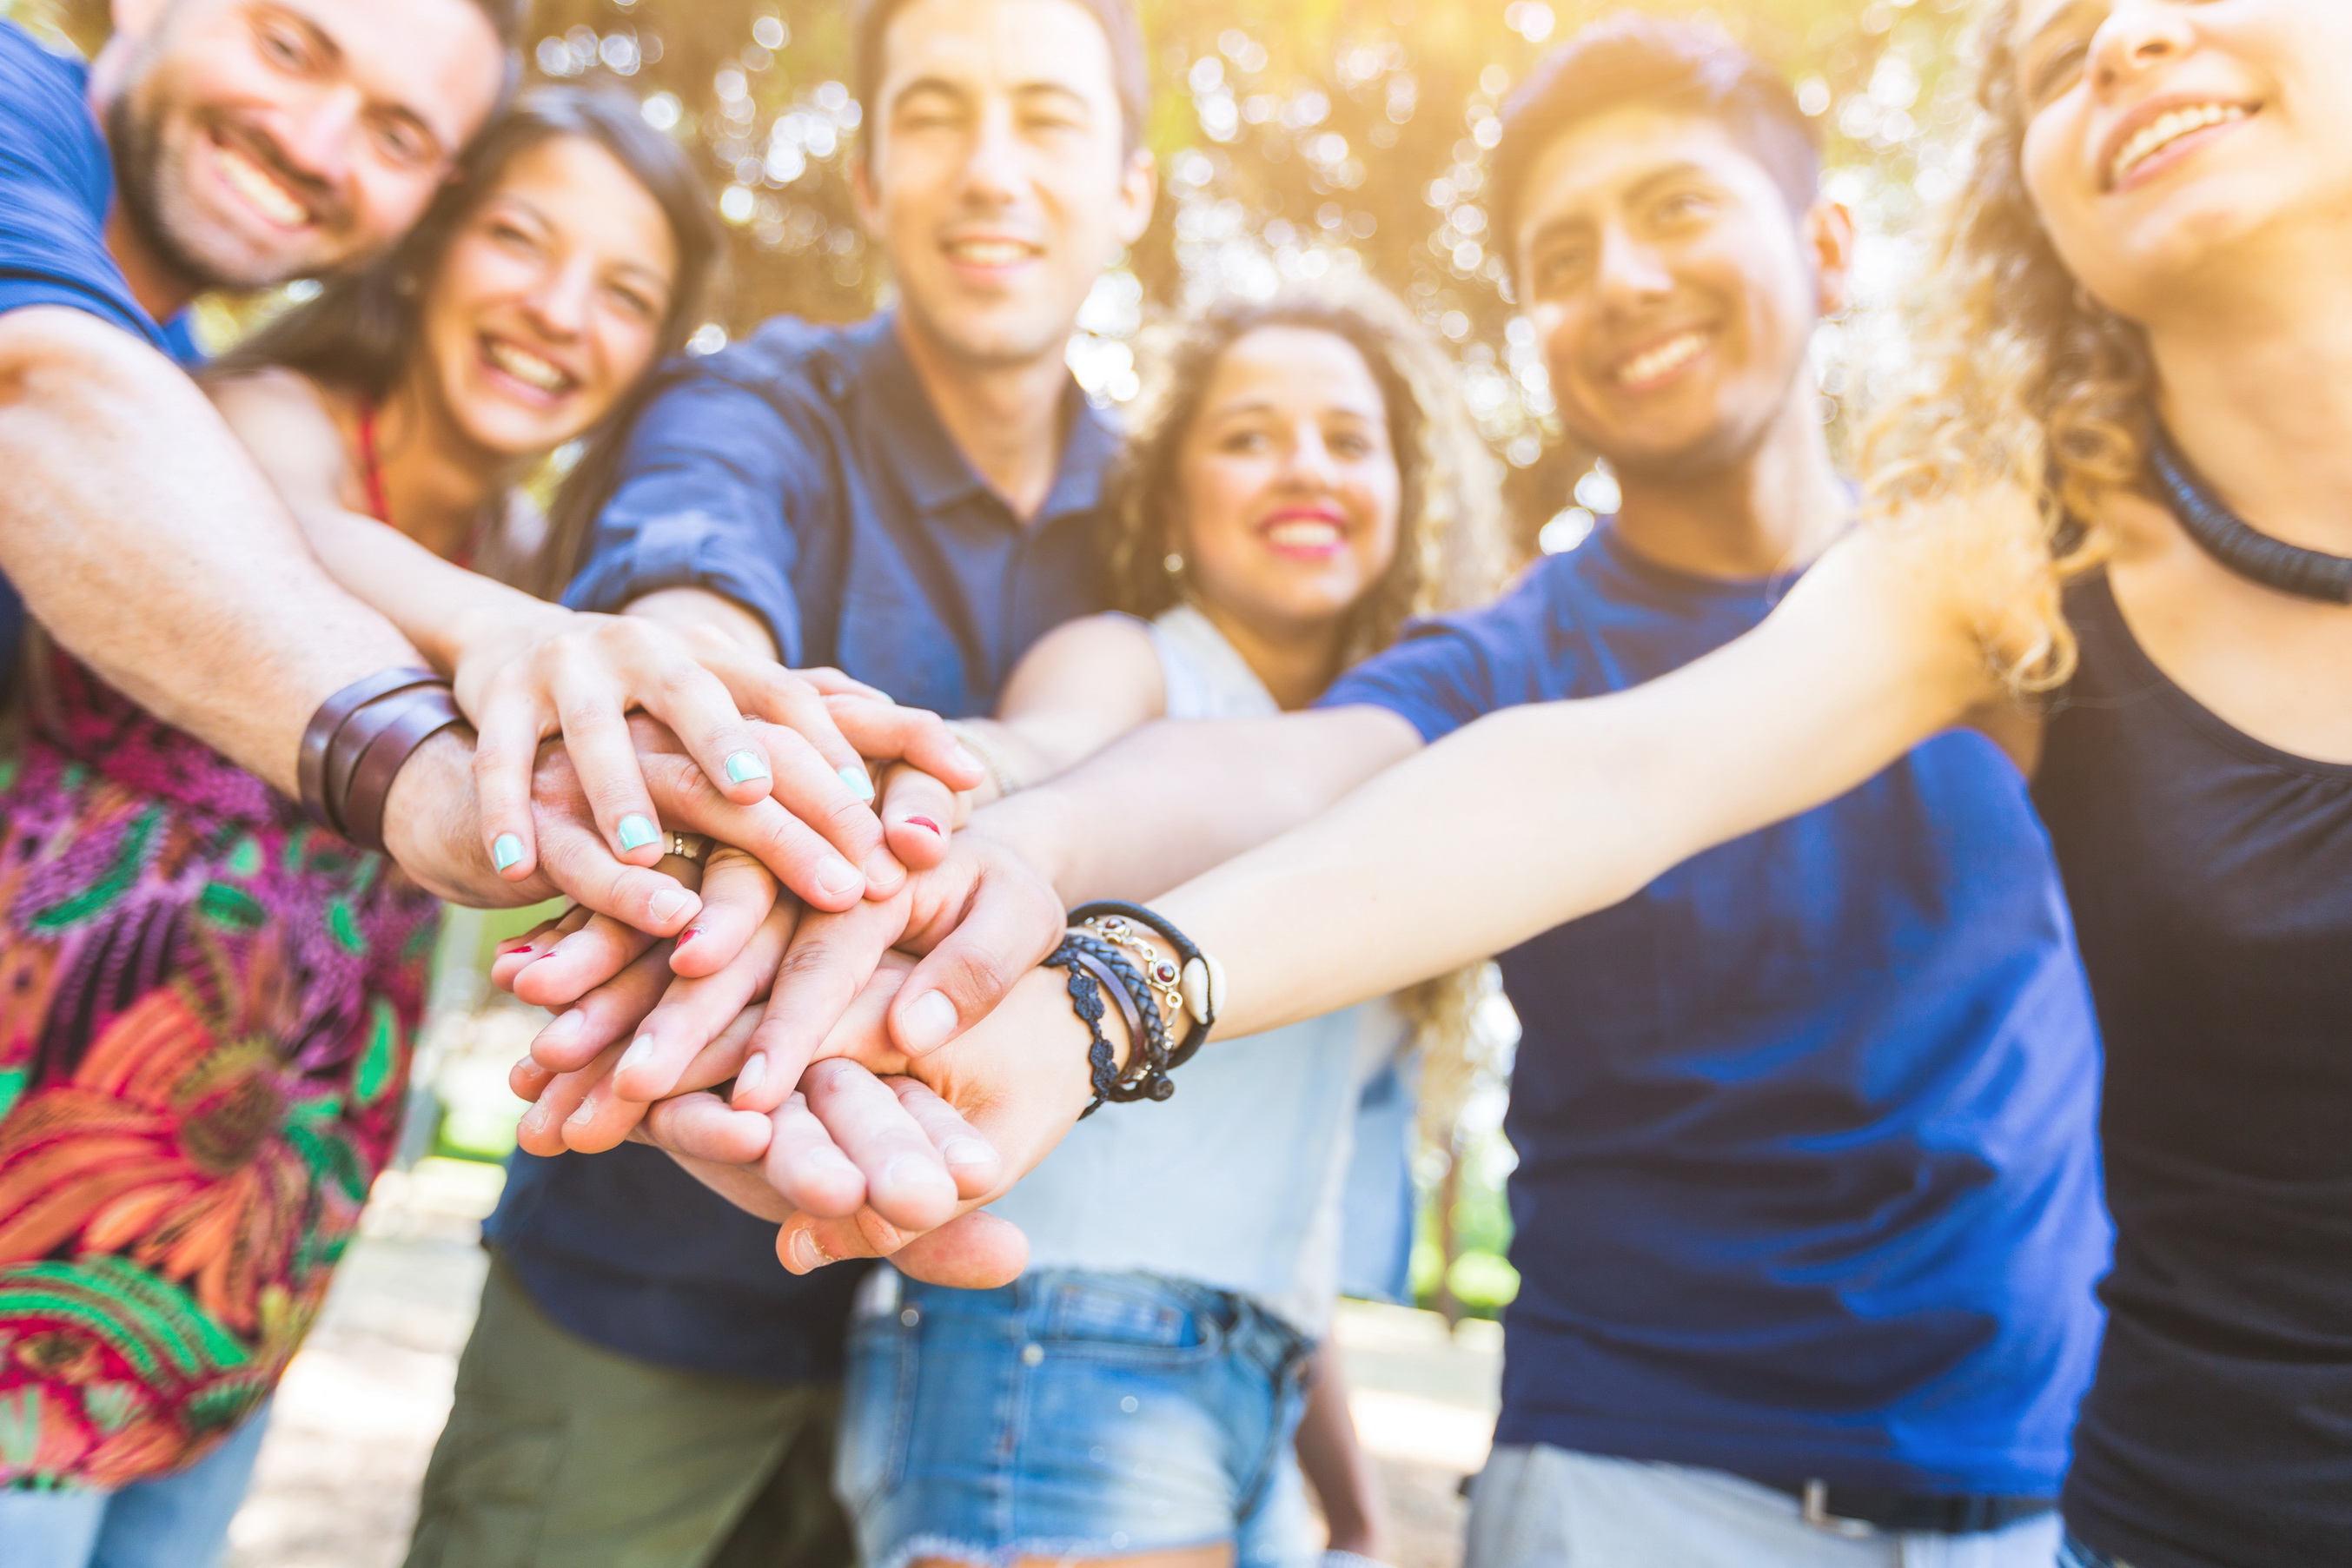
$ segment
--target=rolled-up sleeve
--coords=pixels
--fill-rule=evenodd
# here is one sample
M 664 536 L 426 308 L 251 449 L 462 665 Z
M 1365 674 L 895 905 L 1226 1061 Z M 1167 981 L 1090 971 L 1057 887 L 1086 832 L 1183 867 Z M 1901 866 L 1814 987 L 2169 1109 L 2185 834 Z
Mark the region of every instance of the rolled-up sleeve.
M 815 467 L 807 444 L 772 403 L 750 389 L 702 373 L 694 373 L 654 398 L 638 420 L 624 453 L 620 478 L 592 534 L 587 562 L 562 598 L 572 609 L 613 612 L 650 592 L 681 587 L 705 588 L 739 602 L 765 620 L 785 664 L 801 662 L 803 624 L 790 578 L 799 549 L 791 518 L 809 499 L 797 492 Z

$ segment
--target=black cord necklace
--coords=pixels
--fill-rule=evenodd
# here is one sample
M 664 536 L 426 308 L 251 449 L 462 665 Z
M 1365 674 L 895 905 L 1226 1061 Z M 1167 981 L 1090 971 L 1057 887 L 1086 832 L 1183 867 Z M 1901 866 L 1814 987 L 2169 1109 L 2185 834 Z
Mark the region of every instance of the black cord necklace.
M 2159 430 L 2152 455 L 2153 467 L 2168 506 L 2191 538 L 2221 565 L 2242 577 L 2293 595 L 2352 605 L 2352 559 L 2299 547 L 2257 531 L 2226 508 Z

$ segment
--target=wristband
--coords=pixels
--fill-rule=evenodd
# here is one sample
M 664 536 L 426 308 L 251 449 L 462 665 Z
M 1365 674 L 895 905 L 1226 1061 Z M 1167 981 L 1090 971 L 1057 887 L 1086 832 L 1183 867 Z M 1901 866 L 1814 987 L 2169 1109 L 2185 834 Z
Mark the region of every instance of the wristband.
M 1098 983 L 1080 962 L 1066 939 L 1042 961 L 1045 966 L 1064 968 L 1067 974 L 1067 987 L 1074 1011 L 1089 1031 L 1088 1057 L 1093 1097 L 1077 1119 L 1087 1119 L 1112 1096 L 1118 1084 L 1115 1051 L 1101 1026 L 1106 1010 Z
M 349 790 L 341 806 L 345 837 L 359 847 L 383 853 L 383 813 L 393 780 L 415 751 L 431 737 L 465 720 L 446 687 L 431 687 L 375 704 L 357 716 L 346 730 L 366 725 L 374 730 L 352 772 Z
M 314 713 L 306 727 L 298 751 L 298 797 L 305 813 L 313 822 L 341 835 L 341 825 L 328 810 L 327 763 L 330 748 L 349 720 L 362 708 L 379 699 L 415 686 L 442 681 L 432 670 L 410 666 L 384 670 L 354 682 L 331 695 Z
M 1128 1073 L 1108 1097 L 1121 1103 L 1146 1099 L 1162 1103 L 1172 1095 L 1175 1087 L 1167 1076 L 1171 1063 L 1167 1032 L 1160 1009 L 1148 982 L 1112 944 L 1086 931 L 1070 931 L 1063 943 L 1079 962 L 1111 988 L 1129 1025 L 1133 1047 Z
M 1190 1024 L 1182 1039 L 1171 1047 L 1168 1065 L 1171 1069 L 1187 1062 L 1207 1038 L 1223 1006 L 1225 985 L 1223 965 L 1200 948 L 1168 919 L 1144 905 L 1118 901 L 1096 901 L 1071 911 L 1070 923 L 1092 928 L 1107 940 L 1124 942 L 1133 935 L 1132 926 L 1140 925 L 1166 940 L 1178 955 L 1175 962 L 1153 956 L 1145 973 L 1154 983 L 1176 988 Z

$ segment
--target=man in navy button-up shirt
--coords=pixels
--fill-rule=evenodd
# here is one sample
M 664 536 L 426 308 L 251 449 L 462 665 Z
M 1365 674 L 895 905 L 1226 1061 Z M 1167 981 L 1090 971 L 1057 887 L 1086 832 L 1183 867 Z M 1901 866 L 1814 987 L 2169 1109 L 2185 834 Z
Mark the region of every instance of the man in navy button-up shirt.
M 1139 141 L 1146 68 L 1129 0 L 883 0 L 860 15 L 861 96 L 871 134 L 856 172 L 861 219 L 888 256 L 898 308 L 844 329 L 779 319 L 719 354 L 677 368 L 635 426 L 570 604 L 608 611 L 665 588 L 696 586 L 721 592 L 761 618 L 787 664 L 833 664 L 906 702 L 956 716 L 987 713 L 1020 653 L 1053 625 L 1104 606 L 1096 504 L 1117 438 L 1072 382 L 1065 354 L 1091 285 L 1149 220 L 1153 179 Z M 730 1207 L 653 1149 L 629 1144 L 602 1155 L 518 1156 L 488 1233 L 497 1261 L 423 1503 L 411 1566 L 516 1561 L 505 1531 L 570 1564 L 661 1561 L 846 1562 L 850 1548 L 827 1491 L 831 1425 L 853 1270 L 794 1279 L 776 1260 L 773 1228 Z

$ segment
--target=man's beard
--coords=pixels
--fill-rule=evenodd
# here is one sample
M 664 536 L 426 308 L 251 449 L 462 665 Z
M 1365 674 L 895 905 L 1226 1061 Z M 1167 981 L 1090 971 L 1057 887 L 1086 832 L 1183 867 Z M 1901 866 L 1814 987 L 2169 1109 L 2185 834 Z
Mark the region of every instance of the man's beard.
M 183 143 L 173 148 L 164 131 L 172 111 L 146 79 L 135 79 L 107 106 L 107 136 L 119 203 L 126 222 L 152 257 L 193 294 L 215 289 L 241 291 L 268 287 L 317 268 L 317 256 L 256 256 L 247 246 L 236 246 L 234 255 L 217 254 L 232 247 L 205 246 L 200 222 L 176 212 L 191 176 L 186 165 L 194 140 L 205 134 L 204 127 L 191 115 Z M 291 191 L 299 192 L 321 218 L 320 230 L 333 233 L 333 196 L 320 183 L 291 169 L 277 149 L 257 137 L 235 137 L 236 147 Z

